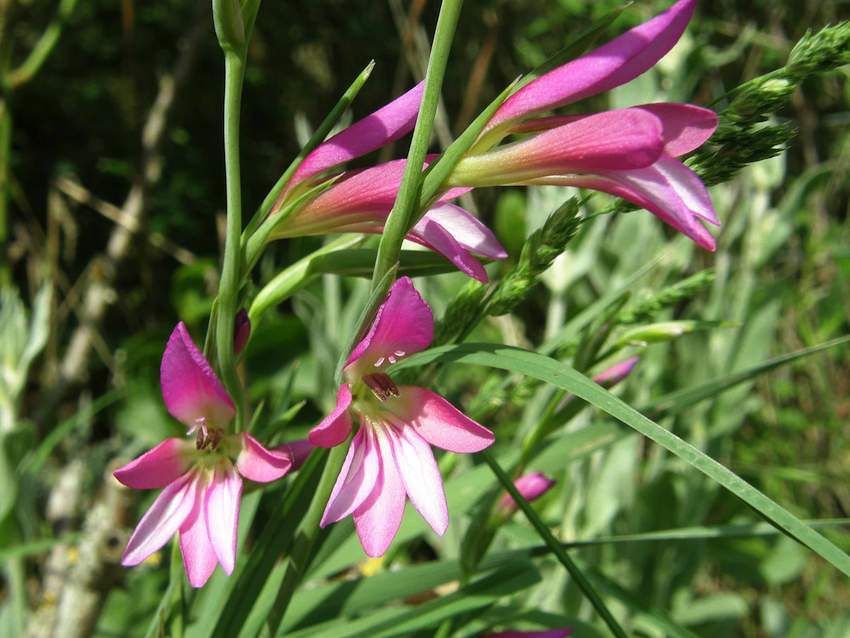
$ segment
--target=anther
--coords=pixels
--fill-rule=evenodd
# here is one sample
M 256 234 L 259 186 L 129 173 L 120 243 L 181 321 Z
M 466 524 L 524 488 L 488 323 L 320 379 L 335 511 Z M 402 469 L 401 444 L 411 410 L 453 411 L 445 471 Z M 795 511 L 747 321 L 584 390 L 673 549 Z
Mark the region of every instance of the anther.
M 383 373 L 366 374 L 363 378 L 364 383 L 367 385 L 375 396 L 382 401 L 386 400 L 390 397 L 395 397 L 399 396 L 399 389 L 389 376 Z

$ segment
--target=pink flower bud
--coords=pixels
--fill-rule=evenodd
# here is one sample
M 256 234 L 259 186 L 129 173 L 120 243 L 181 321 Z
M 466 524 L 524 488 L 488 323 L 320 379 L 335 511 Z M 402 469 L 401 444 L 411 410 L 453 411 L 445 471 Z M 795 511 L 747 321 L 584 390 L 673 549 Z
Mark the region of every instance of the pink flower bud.
M 533 472 L 524 475 L 516 480 L 514 484 L 518 491 L 527 501 L 531 502 L 539 498 L 554 486 L 558 481 L 548 478 L 541 472 Z M 505 512 L 512 513 L 517 510 L 517 506 L 514 500 L 509 494 L 505 494 L 501 499 L 499 507 Z
M 244 309 L 240 309 L 237 313 L 234 320 L 234 354 L 239 354 L 245 346 L 250 336 L 251 326 L 250 320 L 248 314 Z
M 593 377 L 594 381 L 606 388 L 611 388 L 630 375 L 632 371 L 641 358 L 637 356 L 634 356 L 613 365 L 597 375 Z

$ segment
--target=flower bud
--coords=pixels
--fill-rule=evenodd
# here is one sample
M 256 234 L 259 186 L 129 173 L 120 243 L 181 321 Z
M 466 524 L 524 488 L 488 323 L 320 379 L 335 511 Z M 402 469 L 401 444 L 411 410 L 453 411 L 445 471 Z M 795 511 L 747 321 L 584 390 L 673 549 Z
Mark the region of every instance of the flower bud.
M 227 50 L 237 50 L 245 44 L 245 31 L 241 8 L 238 0 L 213 0 L 212 5 L 215 31 L 221 48 Z
M 515 480 L 514 484 L 517 489 L 523 498 L 530 502 L 536 500 L 552 488 L 558 482 L 553 479 L 548 478 L 541 472 L 531 472 Z M 505 494 L 500 501 L 499 508 L 506 513 L 511 514 L 517 510 L 517 506 L 514 500 L 509 494 Z
M 593 377 L 594 381 L 606 388 L 611 388 L 629 376 L 636 365 L 639 361 L 641 357 L 635 356 L 615 364 Z
M 236 315 L 234 321 L 234 354 L 238 354 L 243 350 L 249 339 L 251 330 L 251 323 L 248 314 L 244 309 L 240 309 Z

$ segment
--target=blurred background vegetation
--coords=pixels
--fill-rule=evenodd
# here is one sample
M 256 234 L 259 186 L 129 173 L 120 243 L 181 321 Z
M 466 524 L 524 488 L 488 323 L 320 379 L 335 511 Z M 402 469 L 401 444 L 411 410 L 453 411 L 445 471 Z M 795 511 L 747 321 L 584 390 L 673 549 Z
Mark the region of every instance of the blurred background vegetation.
M 165 337 L 179 318 L 201 339 L 216 281 L 224 202 L 221 120 L 222 66 L 206 2 L 90 1 L 76 3 L 51 54 L 30 81 L 2 90 L 10 142 L 2 252 L 4 403 L 0 552 L 5 567 L 0 593 L 0 634 L 33 625 L 50 593 L 60 601 L 63 585 L 49 582 L 52 568 L 71 581 L 67 543 L 96 536 L 84 514 L 112 498 L 123 499 L 97 550 L 109 556 L 96 586 L 100 635 L 130 635 L 134 619 L 147 619 L 158 602 L 165 574 L 128 573 L 113 565 L 140 506 L 132 495 L 111 496 L 103 477 L 117 458 L 127 458 L 177 429 L 165 414 L 158 393 L 158 368 Z M 850 332 L 850 68 L 806 80 L 776 117 L 797 130 L 787 150 L 711 190 L 723 225 L 715 255 L 697 250 L 643 211 L 601 217 L 583 229 L 521 308 L 481 326 L 473 338 L 538 347 L 588 305 L 650 263 L 645 275 L 629 284 L 632 304 L 696 272 L 713 269 L 714 280 L 654 318 L 732 322 L 649 346 L 622 392 L 639 409 L 660 396 Z M 378 65 L 352 109 L 359 118 L 420 80 L 439 3 L 423 0 L 378 2 L 324 0 L 312 2 L 267 2 L 262 6 L 251 48 L 243 107 L 244 205 L 252 211 L 350 81 L 373 58 Z M 596 565 L 610 596 L 633 604 L 636 633 L 677 636 L 653 615 L 657 609 L 699 636 L 850 636 L 848 581 L 788 539 L 772 537 L 608 546 L 580 551 L 583 562 Z M 784 368 L 662 421 L 803 518 L 850 517 L 850 350 L 838 348 Z M 710 105 L 743 81 L 780 67 L 804 32 L 850 17 L 850 3 L 703 0 L 683 40 L 656 68 L 624 87 L 579 105 L 587 110 L 665 100 Z M 541 511 L 565 539 L 751 520 L 745 505 L 632 436 L 551 473 L 561 482 Z M 466 0 L 449 67 L 435 145 L 444 145 L 514 77 L 545 60 L 577 32 L 620 4 L 614 0 Z M 286 416 L 288 439 L 307 430 L 328 406 L 334 362 L 345 335 L 339 325 L 354 321 L 366 294 L 360 284 L 325 275 L 256 329 L 247 360 L 254 395 Z M 563 188 L 475 192 L 476 209 L 516 259 L 525 239 L 566 196 Z M 501 437 L 534 418 L 540 388 L 521 384 L 501 404 L 482 371 L 464 370 L 439 378 L 462 404 L 475 404 Z M 57 13 L 57 2 L 0 0 L 0 69 L 16 69 Z M 579 597 L 554 568 L 531 599 L 540 610 L 582 615 Z M 260 281 L 321 243 L 310 237 L 278 244 L 262 261 Z M 458 273 L 420 282 L 439 314 L 465 281 Z M 669 2 L 638 1 L 607 31 L 612 35 L 650 17 Z M 499 540 L 505 546 L 528 538 L 517 524 Z M 608 200 L 597 194 L 586 207 L 602 210 Z M 847 535 L 832 530 L 829 536 L 847 550 Z

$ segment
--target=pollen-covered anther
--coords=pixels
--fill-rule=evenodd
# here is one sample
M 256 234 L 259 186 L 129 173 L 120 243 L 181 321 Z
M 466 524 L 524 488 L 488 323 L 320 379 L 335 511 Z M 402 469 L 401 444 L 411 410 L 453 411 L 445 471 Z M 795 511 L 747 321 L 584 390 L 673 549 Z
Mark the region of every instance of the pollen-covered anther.
M 363 381 L 370 389 L 376 397 L 382 401 L 386 400 L 390 397 L 395 397 L 399 396 L 399 389 L 389 376 L 383 373 L 374 373 L 363 376 Z

